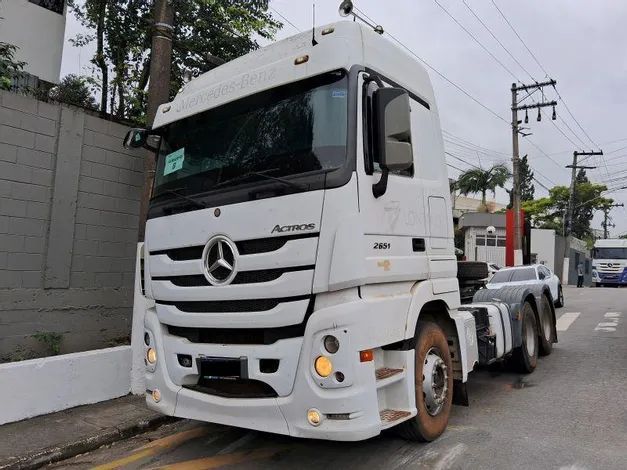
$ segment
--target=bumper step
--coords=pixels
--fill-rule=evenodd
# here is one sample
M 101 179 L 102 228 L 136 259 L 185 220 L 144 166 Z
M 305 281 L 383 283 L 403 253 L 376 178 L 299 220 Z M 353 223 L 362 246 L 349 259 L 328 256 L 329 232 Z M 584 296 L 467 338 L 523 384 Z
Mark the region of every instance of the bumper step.
M 397 421 L 402 420 L 411 416 L 411 414 L 409 411 L 399 410 L 385 409 L 380 411 L 380 418 L 383 424 L 389 424 Z
M 377 388 L 381 388 L 401 380 L 405 377 L 405 369 L 395 368 L 382 367 L 375 370 L 376 384 Z

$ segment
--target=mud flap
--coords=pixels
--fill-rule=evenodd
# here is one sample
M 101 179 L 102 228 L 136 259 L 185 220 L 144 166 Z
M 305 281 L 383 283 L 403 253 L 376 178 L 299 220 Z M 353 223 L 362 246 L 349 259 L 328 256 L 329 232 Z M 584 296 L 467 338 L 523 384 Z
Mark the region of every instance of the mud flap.
M 469 406 L 468 396 L 466 383 L 465 383 L 460 380 L 454 380 L 453 387 L 453 404 L 463 406 Z

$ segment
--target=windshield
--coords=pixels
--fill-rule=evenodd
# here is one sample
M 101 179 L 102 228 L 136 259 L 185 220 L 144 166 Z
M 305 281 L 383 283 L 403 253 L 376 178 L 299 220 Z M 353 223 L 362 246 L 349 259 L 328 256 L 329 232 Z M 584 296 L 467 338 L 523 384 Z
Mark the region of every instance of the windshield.
M 605 247 L 601 248 L 595 248 L 593 256 L 596 259 L 627 259 L 627 247 Z
M 336 71 L 253 95 L 171 124 L 162 129 L 162 138 L 157 164 L 153 196 L 170 193 L 174 190 L 182 192 L 187 196 L 209 191 L 218 187 L 222 189 L 237 185 L 270 180 L 263 175 L 278 178 L 311 172 L 318 172 L 342 167 L 346 159 L 348 100 L 348 81 L 346 71 Z

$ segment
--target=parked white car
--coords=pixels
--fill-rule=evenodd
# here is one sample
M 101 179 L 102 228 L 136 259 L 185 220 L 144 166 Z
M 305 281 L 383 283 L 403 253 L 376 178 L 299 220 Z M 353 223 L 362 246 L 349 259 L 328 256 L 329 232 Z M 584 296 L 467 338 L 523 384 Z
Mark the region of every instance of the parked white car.
M 494 274 L 486 285 L 487 289 L 497 289 L 505 286 L 541 283 L 546 284 L 550 289 L 556 307 L 564 307 L 564 299 L 562 287 L 560 280 L 551 270 L 544 265 L 537 264 L 535 265 L 530 265 L 502 268 Z

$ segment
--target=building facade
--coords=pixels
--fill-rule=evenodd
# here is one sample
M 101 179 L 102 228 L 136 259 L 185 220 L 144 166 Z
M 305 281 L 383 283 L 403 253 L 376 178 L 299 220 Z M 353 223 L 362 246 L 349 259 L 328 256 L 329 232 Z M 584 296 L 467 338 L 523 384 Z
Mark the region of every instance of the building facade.
M 65 0 L 0 0 L 0 42 L 8 43 L 17 47 L 16 60 L 25 62 L 24 70 L 25 76 L 16 84 L 16 88 L 26 86 L 37 88 L 41 84 L 55 84 L 59 82 L 64 39 L 67 7 Z

